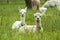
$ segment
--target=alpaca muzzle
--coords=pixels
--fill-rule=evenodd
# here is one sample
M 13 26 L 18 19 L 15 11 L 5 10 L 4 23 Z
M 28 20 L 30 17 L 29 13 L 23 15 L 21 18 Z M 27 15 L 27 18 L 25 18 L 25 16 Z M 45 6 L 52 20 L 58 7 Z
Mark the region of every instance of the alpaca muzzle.
M 37 22 L 39 22 L 39 18 L 37 18 Z
M 22 14 L 22 17 L 24 17 L 24 14 Z

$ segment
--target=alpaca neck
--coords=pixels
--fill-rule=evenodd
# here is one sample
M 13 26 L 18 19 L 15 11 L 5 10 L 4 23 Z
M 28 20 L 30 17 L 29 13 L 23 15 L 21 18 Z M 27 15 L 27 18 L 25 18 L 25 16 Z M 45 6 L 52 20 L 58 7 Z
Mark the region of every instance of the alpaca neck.
M 39 31 L 41 28 L 41 20 L 38 20 L 36 23 L 37 30 Z
M 25 14 L 20 16 L 22 17 L 21 18 L 22 24 L 21 23 L 22 26 L 25 25 Z

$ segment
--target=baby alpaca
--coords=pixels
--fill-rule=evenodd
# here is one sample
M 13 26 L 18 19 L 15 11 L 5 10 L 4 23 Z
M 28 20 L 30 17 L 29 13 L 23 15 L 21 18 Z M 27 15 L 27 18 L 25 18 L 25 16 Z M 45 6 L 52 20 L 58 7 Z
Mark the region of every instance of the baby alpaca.
M 25 25 L 25 14 L 27 10 L 27 6 L 25 9 L 20 9 L 22 10 L 19 9 L 20 14 L 21 12 L 21 19 L 22 23 L 20 24 Z
M 13 23 L 12 28 L 12 29 L 16 29 L 22 26 L 23 25 L 25 25 L 25 15 L 27 8 L 23 9 L 20 10 L 19 8 L 19 12 L 21 13 L 21 21 L 17 21 Z
M 19 31 L 22 33 L 26 33 L 27 30 L 28 33 L 31 32 L 35 33 L 40 31 L 40 30 L 44 31 L 43 30 L 41 22 L 41 18 L 43 15 L 39 13 L 38 13 L 34 14 L 34 16 L 36 21 L 36 25 L 25 25 L 22 27 L 20 27 Z

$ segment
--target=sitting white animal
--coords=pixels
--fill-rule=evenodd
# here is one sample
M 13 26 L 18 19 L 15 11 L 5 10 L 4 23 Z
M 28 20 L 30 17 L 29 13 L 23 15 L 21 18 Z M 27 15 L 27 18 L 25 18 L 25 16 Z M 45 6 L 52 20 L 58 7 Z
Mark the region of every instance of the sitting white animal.
M 48 7 L 52 6 L 53 8 L 55 5 L 60 12 L 60 0 L 48 0 L 44 3 L 43 7 Z
M 43 6 L 46 7 L 48 7 L 53 6 L 53 8 L 56 4 L 56 2 L 52 0 L 48 0 L 50 1 L 46 1 Z
M 30 32 L 35 33 L 41 31 L 42 33 L 43 30 L 41 22 L 41 18 L 43 15 L 39 13 L 38 13 L 34 14 L 34 16 L 36 21 L 36 25 L 25 25 L 19 28 L 19 30 L 21 33 L 25 33 L 28 32 L 29 33 Z
M 25 24 L 25 14 L 27 10 L 27 8 L 23 9 L 19 9 L 19 11 L 21 14 L 21 21 L 17 21 L 13 23 L 12 28 L 12 29 L 16 29 L 20 27 Z

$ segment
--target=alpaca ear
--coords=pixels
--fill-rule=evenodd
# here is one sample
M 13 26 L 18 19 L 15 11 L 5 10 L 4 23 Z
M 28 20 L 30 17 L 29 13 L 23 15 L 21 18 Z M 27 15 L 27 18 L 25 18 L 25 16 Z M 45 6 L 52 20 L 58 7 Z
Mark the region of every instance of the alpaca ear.
M 21 8 L 19 7 L 18 6 L 18 11 L 21 12 Z
M 27 7 L 25 9 L 27 12 Z
M 19 6 L 18 8 L 19 12 L 21 9 Z
M 35 14 L 34 15 L 35 17 Z

